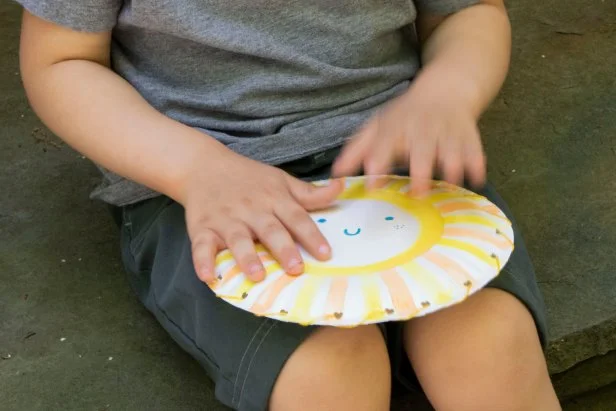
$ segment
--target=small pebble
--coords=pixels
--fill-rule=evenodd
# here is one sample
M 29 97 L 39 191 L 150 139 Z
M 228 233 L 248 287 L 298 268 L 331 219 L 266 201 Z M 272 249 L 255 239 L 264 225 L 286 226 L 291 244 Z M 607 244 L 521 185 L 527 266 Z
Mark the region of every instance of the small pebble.
M 12 355 L 10 354 L 5 354 L 7 355 L 3 355 L 1 358 L 5 360 L 11 359 L 12 357 Z
M 61 261 L 62 263 L 66 263 L 66 259 L 62 259 Z
M 512 173 L 516 173 L 516 169 L 512 169 L 511 173 L 512 171 Z
M 78 261 L 82 261 L 82 258 L 78 258 Z
M 82 355 L 78 355 L 79 358 L 82 358 Z
M 546 56 L 544 55 L 540 56 L 543 58 L 546 58 Z
M 108 361 L 112 361 L 113 359 L 113 357 L 110 357 L 109 356 Z
M 66 341 L 66 339 L 67 338 L 63 337 L 61 338 L 60 339 L 61 343 L 62 342 Z
M 86 157 L 85 156 L 81 156 L 82 159 L 86 159 Z
M 22 115 L 19 117 L 24 118 L 24 114 L 20 114 Z

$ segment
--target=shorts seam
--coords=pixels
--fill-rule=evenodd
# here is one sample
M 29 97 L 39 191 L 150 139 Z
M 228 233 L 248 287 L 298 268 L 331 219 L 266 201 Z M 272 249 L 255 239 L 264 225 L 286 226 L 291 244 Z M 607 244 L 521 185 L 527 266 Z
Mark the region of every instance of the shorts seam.
M 244 361 L 256 337 L 259 333 L 264 325 L 267 324 L 269 319 L 264 319 L 260 325 L 254 333 L 245 350 L 240 361 L 237 371 L 235 381 L 233 385 L 233 390 L 232 403 L 235 404 L 235 400 L 237 395 L 237 393 L 239 386 L 238 384 L 240 375 Z M 240 395 L 241 398 L 241 392 Z
M 278 324 L 278 322 L 270 320 L 271 324 L 269 328 L 262 337 L 260 342 L 256 348 L 252 356 L 246 372 L 238 400 L 238 409 L 240 409 L 244 396 L 243 396 L 247 380 L 250 374 L 250 370 L 255 359 L 263 343 L 266 339 L 269 334 Z
M 184 331 L 166 312 L 163 308 L 159 305 L 155 290 L 152 291 L 154 305 L 161 314 L 169 323 L 171 325 L 176 328 L 180 335 L 182 335 L 186 340 L 190 342 L 197 351 L 201 353 L 206 360 L 214 367 L 218 370 L 221 370 L 217 363 L 213 361 L 207 353 L 188 335 Z M 221 375 L 227 382 L 232 383 L 227 378 Z

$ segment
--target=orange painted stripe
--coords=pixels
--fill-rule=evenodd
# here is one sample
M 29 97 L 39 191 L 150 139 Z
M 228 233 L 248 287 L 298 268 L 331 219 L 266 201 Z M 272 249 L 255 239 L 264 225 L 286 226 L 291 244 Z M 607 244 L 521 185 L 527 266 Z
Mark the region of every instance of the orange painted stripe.
M 276 299 L 287 286 L 297 279 L 297 278 L 284 273 L 282 275 L 266 287 L 251 308 L 251 311 L 258 315 L 263 315 L 269 312 L 270 309 Z
M 452 259 L 434 251 L 429 251 L 423 255 L 424 258 L 443 269 L 446 273 L 452 277 L 455 281 L 461 285 L 465 285 L 469 280 L 472 284 L 473 279 L 463 267 Z
M 484 211 L 490 214 L 500 218 L 504 218 L 502 213 L 499 208 L 493 205 L 480 205 L 473 202 L 461 201 L 455 201 L 442 204 L 435 206 L 443 213 L 448 213 L 457 211 L 468 210 L 475 210 Z
M 479 240 L 488 242 L 499 248 L 503 249 L 507 249 L 511 248 L 512 244 L 504 235 L 500 235 L 495 232 L 493 234 L 483 231 L 466 228 L 450 227 L 445 227 L 443 232 L 443 236 L 461 237 L 465 237 Z
M 392 269 L 381 272 L 381 278 L 386 285 L 392 300 L 393 307 L 395 311 L 404 315 L 411 315 L 419 310 L 409 290 L 407 285 L 396 270 Z
M 502 217 L 503 215 L 503 213 L 497 206 L 493 205 L 485 205 L 480 208 L 483 210 L 494 215 Z
M 229 282 L 236 277 L 243 274 L 240 268 L 237 264 L 233 264 L 226 272 L 222 274 L 222 279 L 212 284 L 212 289 L 217 289 L 221 287 Z M 271 268 L 280 269 L 280 267 L 275 259 L 268 254 L 264 254 L 259 256 L 261 261 L 264 265 L 269 263 L 276 264 L 276 267 L 272 267 L 270 266 L 266 267 L 266 272 L 276 271 Z
M 347 278 L 341 277 L 336 277 L 332 280 L 326 301 L 326 309 L 325 313 L 327 317 L 332 316 L 336 313 L 343 313 L 347 290 L 348 290 L 348 282 Z
M 222 275 L 222 280 L 216 282 L 213 286 L 214 290 L 215 289 L 222 287 L 225 283 L 226 284 L 236 277 L 242 274 L 243 274 L 239 266 L 234 264 L 234 265 L 223 274 Z

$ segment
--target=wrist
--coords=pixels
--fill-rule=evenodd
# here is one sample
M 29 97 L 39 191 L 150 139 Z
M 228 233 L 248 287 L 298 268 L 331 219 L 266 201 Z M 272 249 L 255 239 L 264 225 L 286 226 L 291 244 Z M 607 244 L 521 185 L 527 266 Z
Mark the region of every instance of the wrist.
M 439 64 L 435 61 L 422 69 L 418 74 L 408 92 L 411 95 L 421 95 L 420 100 L 425 100 L 425 96 L 429 96 L 436 101 L 443 103 L 451 104 L 469 112 L 477 121 L 487 106 L 486 99 L 483 95 L 481 85 L 471 76 L 465 74 L 464 70 L 462 70 Z
M 179 203 L 185 205 L 189 194 L 196 188 L 194 186 L 205 178 L 216 178 L 215 174 L 220 172 L 221 164 L 231 155 L 236 154 L 212 137 L 201 132 L 187 127 L 187 133 L 178 139 L 187 141 L 177 141 L 176 147 L 181 147 L 180 151 L 169 154 L 174 156 L 173 162 L 175 166 L 169 172 L 166 179 L 162 184 L 162 192 Z

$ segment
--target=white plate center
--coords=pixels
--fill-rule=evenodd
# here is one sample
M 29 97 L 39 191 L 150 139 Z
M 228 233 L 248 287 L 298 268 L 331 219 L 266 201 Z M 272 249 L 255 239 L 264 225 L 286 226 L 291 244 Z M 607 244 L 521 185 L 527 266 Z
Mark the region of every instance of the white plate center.
M 336 208 L 322 212 L 311 213 L 311 216 L 332 247 L 332 259 L 328 261 L 326 265 L 347 267 L 368 265 L 388 260 L 404 252 L 416 242 L 419 235 L 420 223 L 415 217 L 404 210 L 384 201 L 365 199 L 339 201 Z M 307 262 L 316 262 L 303 249 L 302 254 Z

